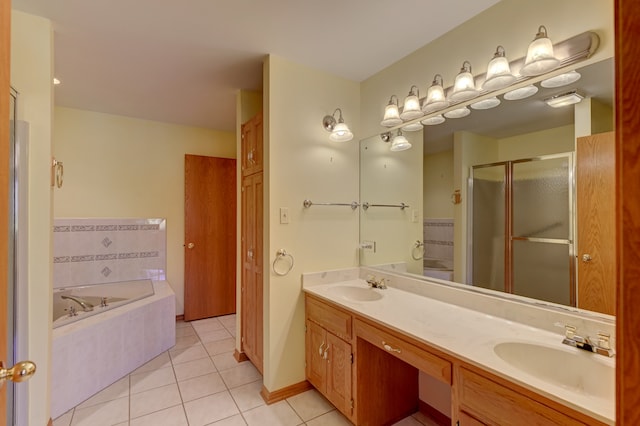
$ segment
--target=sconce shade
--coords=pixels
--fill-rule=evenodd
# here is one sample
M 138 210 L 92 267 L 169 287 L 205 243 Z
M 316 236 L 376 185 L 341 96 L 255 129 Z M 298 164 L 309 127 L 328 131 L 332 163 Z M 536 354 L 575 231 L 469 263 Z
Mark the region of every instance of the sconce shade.
M 443 115 L 447 118 L 461 118 L 465 117 L 469 115 L 471 111 L 466 107 L 462 107 L 447 112 Z
M 423 129 L 423 127 L 421 123 L 419 122 L 414 122 L 416 123 L 411 123 L 401 127 L 402 131 L 410 131 L 408 132 L 414 131 L 418 131 Z
M 496 97 L 491 97 L 471 104 L 470 106 L 472 109 L 479 110 L 484 110 L 493 108 L 498 106 L 502 102 Z
M 337 108 L 332 115 L 327 115 L 323 118 L 322 123 L 323 127 L 329 132 L 331 133 L 329 137 L 331 141 L 340 142 L 345 142 L 353 139 L 353 134 L 348 127 L 344 122 L 341 109 Z M 340 113 L 339 118 L 337 122 L 334 116 L 338 112 Z
M 537 93 L 538 91 L 538 87 L 534 85 L 528 85 L 508 92 L 504 94 L 504 99 L 513 101 L 514 100 L 518 100 L 527 98 Z
M 455 79 L 453 90 L 450 96 L 451 101 L 458 102 L 469 100 L 479 95 L 479 93 L 476 89 L 473 75 L 471 73 L 471 64 L 467 61 L 465 61 L 459 73 Z
M 483 83 L 482 88 L 489 91 L 498 90 L 513 84 L 517 79 L 511 72 L 509 63 L 505 55 L 505 51 L 502 46 L 498 46 L 493 58 L 488 64 L 485 82 Z
M 552 42 L 547 36 L 547 31 L 544 26 L 540 26 L 535 38 L 530 44 L 528 50 L 525 63 L 519 73 L 523 76 L 537 76 L 557 68 L 560 62 L 554 55 L 554 51 Z
M 424 125 L 437 125 L 442 123 L 445 122 L 445 118 L 441 115 L 437 115 L 435 116 L 426 118 L 420 121 Z
M 420 108 L 419 94 L 418 90 L 416 86 L 412 86 L 409 93 L 404 101 L 404 105 L 402 113 L 400 114 L 400 118 L 405 121 L 414 119 L 422 116 L 423 114 Z M 414 87 L 416 90 L 414 93 Z
M 429 113 L 441 109 L 445 108 L 449 105 L 444 92 L 442 75 L 438 74 L 437 73 L 433 80 L 432 85 L 428 88 L 427 95 L 423 105 L 422 110 L 425 113 Z
M 402 151 L 409 149 L 412 147 L 411 143 L 403 136 L 401 131 L 399 130 L 398 129 L 398 134 L 394 137 L 391 145 L 390 150 L 395 152 Z
M 581 78 L 581 74 L 580 74 L 574 70 L 569 72 L 565 73 L 543 80 L 540 85 L 545 88 L 552 88 L 561 87 L 573 83 Z
M 392 127 L 398 125 L 402 123 L 402 119 L 400 117 L 399 112 L 399 108 L 397 102 L 397 97 L 393 94 L 387 106 L 385 107 L 385 111 L 383 119 L 381 122 L 381 125 L 387 127 Z M 396 99 L 394 103 L 394 98 Z

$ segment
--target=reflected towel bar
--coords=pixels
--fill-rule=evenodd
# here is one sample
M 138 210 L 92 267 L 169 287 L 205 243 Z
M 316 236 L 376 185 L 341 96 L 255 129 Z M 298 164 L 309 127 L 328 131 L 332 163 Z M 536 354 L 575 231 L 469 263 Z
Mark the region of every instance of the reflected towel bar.
M 307 199 L 303 201 L 303 205 L 306 209 L 307 208 L 311 207 L 312 205 L 331 206 L 350 206 L 352 210 L 354 210 L 361 205 L 358 202 L 354 201 L 350 203 L 315 203 L 308 199 Z
M 404 203 L 401 203 L 396 205 L 388 204 L 370 204 L 366 202 L 362 204 L 363 209 L 366 210 L 370 207 L 386 207 L 399 208 L 403 210 L 410 207 L 410 206 Z

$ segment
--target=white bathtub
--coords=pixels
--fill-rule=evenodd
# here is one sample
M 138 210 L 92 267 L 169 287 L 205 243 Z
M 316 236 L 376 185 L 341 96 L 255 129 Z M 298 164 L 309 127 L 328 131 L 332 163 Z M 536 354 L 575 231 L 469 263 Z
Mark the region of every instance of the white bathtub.
M 153 282 L 154 294 L 144 298 L 85 318 L 53 329 L 52 356 L 52 390 L 51 415 L 54 419 L 171 347 L 175 345 L 175 296 L 167 281 Z

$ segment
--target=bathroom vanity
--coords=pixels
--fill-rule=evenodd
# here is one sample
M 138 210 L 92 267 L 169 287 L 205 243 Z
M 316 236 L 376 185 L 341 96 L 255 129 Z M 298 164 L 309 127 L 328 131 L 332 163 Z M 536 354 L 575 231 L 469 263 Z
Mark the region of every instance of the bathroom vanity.
M 614 424 L 615 397 L 614 382 L 614 359 L 562 345 L 562 331 L 553 332 L 442 301 L 411 291 L 420 287 L 399 276 L 387 275 L 388 289 L 371 289 L 363 279 L 350 277 L 329 283 L 325 273 L 323 278 L 305 276 L 306 338 L 306 378 L 353 423 L 359 425 L 391 424 L 419 410 L 418 375 L 420 371 L 449 386 L 451 394 L 451 424 L 456 425 L 545 425 Z M 583 326 L 584 322 L 568 317 L 569 321 Z M 553 322 L 559 318 L 539 312 Z M 421 286 L 442 286 L 422 281 Z M 435 288 L 435 292 L 452 290 Z M 497 302 L 485 299 L 484 304 Z M 531 311 L 522 314 L 531 318 Z M 513 315 L 513 306 L 507 316 Z

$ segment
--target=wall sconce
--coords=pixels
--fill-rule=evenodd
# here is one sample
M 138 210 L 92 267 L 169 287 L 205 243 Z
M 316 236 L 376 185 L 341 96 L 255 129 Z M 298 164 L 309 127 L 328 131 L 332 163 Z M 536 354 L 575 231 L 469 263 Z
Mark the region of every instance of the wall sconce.
M 479 92 L 476 90 L 474 78 L 472 74 L 472 70 L 471 65 L 468 61 L 464 61 L 460 73 L 456 76 L 454 86 L 450 98 L 452 101 L 457 102 L 465 101 L 473 98 L 479 95 Z
M 554 51 L 552 41 L 548 38 L 546 29 L 544 26 L 540 26 L 535 38 L 529 45 L 525 63 L 519 73 L 523 76 L 537 76 L 557 68 L 560 62 L 554 55 Z
M 392 95 L 387 106 L 385 107 L 385 111 L 383 119 L 381 122 L 381 125 L 387 127 L 392 127 L 398 125 L 402 123 L 402 119 L 400 117 L 399 112 L 398 99 L 396 95 Z M 395 97 L 395 102 L 393 101 Z
M 576 91 L 571 91 L 569 92 L 553 96 L 544 100 L 549 106 L 556 108 L 571 105 L 578 103 L 584 99 L 584 97 Z
M 410 142 L 402 135 L 402 131 L 398 128 L 397 134 L 392 140 L 391 136 L 391 132 L 387 132 L 380 134 L 381 140 L 386 143 L 388 143 L 391 141 L 390 151 L 398 152 L 399 151 L 403 151 L 411 148 L 412 146 Z
M 417 86 L 413 85 L 404 101 L 404 105 L 402 113 L 400 114 L 400 118 L 405 121 L 411 120 L 422 116 L 423 114 L 420 108 L 419 94 L 419 90 Z
M 332 115 L 327 115 L 323 118 L 322 123 L 323 127 L 329 132 L 331 132 L 329 139 L 336 142 L 345 142 L 353 139 L 353 134 L 348 127 L 344 122 L 341 109 L 337 108 Z M 335 117 L 336 112 L 340 113 L 338 120 L 336 121 Z
M 496 49 L 496 51 L 487 68 L 486 78 L 482 86 L 483 89 L 489 91 L 498 90 L 513 84 L 517 79 L 511 72 L 509 63 L 506 57 L 505 50 L 500 44 Z
M 429 113 L 447 107 L 449 103 L 446 99 L 443 86 L 443 79 L 440 74 L 436 74 L 433 79 L 432 84 L 429 88 L 427 94 L 422 110 L 425 113 Z

